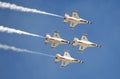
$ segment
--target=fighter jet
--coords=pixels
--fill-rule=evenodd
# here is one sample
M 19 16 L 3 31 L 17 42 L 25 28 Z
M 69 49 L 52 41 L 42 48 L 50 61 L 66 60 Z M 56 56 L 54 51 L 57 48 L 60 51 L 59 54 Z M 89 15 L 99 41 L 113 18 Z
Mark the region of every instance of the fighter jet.
M 71 21 L 70 28 L 74 28 L 77 24 L 92 24 L 92 22 L 86 20 L 79 17 L 77 11 L 73 11 L 72 13 L 72 17 L 70 17 L 66 12 L 64 18 L 64 22 L 65 24 L 70 21 L 70 23 Z
M 79 60 L 76 59 L 71 57 L 68 51 L 65 51 L 64 54 L 64 56 L 61 56 L 58 52 L 56 55 L 55 59 L 55 63 L 59 63 L 57 62 L 62 61 L 61 67 L 64 67 L 71 63 L 81 63 L 82 65 L 83 61 Z
M 50 34 L 46 34 L 45 43 L 46 45 L 48 42 L 52 42 L 51 47 L 52 48 L 54 48 L 60 44 L 70 44 L 70 42 L 66 40 L 62 39 L 57 31 L 54 32 L 54 37 L 51 37 Z
M 81 40 L 79 40 L 79 39 L 75 37 L 72 44 L 73 46 L 74 47 L 78 45 L 80 45 L 79 50 L 81 52 L 88 47 L 95 47 L 100 48 L 102 46 L 89 41 L 86 36 L 86 34 L 82 34 Z

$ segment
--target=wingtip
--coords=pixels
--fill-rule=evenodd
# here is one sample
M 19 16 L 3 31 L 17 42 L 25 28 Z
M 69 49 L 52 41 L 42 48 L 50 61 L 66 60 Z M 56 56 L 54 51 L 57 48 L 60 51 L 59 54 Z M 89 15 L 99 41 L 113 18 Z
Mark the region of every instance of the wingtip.
M 78 10 L 73 10 L 73 12 L 78 12 Z
M 54 49 L 56 47 L 51 47 L 51 49 Z
M 70 29 L 73 30 L 74 30 L 74 28 L 70 26 Z
M 87 36 L 87 34 L 86 33 L 82 33 L 83 36 Z
M 64 52 L 69 52 L 69 50 L 65 50 Z
M 57 29 L 56 31 L 55 29 L 54 33 L 58 33 Z
M 64 68 L 64 66 L 60 66 L 60 68 Z

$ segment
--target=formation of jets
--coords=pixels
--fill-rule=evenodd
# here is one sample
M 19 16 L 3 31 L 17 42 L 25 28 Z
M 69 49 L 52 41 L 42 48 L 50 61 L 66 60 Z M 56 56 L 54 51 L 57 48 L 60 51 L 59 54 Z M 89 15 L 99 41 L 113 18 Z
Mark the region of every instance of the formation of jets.
M 60 44 L 70 44 L 74 47 L 78 45 L 79 45 L 79 51 L 82 52 L 87 48 L 90 47 L 95 47 L 99 48 L 102 46 L 100 45 L 99 45 L 88 40 L 87 36 L 85 35 L 87 34 L 82 34 L 81 40 L 80 40 L 76 37 L 74 38 L 72 43 L 71 43 L 68 41 L 64 39 L 62 39 L 57 31 L 55 31 L 54 34 L 53 38 L 50 34 L 46 34 L 45 40 L 45 44 L 48 44 L 49 42 L 53 43 L 51 44 L 51 48 L 54 48 Z M 88 21 L 79 17 L 77 11 L 73 11 L 72 13 L 72 17 L 70 16 L 66 13 L 65 14 L 64 19 L 64 23 L 71 22 L 70 24 L 70 28 L 74 28 L 77 24 L 92 24 L 92 22 L 90 21 Z M 67 51 L 65 51 L 63 56 L 58 53 L 56 54 L 55 59 L 55 63 L 59 62 L 59 61 L 63 62 L 61 63 L 61 67 L 64 67 L 71 63 L 81 63 L 82 65 L 83 61 L 76 59 L 70 56 L 70 53 Z
M 56 31 L 55 30 L 53 38 L 50 34 L 46 34 L 45 40 L 45 44 L 48 44 L 49 42 L 53 43 L 51 44 L 51 48 L 54 48 L 60 44 L 70 44 L 74 47 L 78 45 L 79 45 L 79 51 L 84 51 L 86 48 L 91 47 L 95 47 L 99 48 L 102 46 L 100 45 L 99 45 L 88 40 L 86 34 L 82 34 L 81 40 L 80 40 L 76 37 L 74 38 L 72 43 L 67 40 L 64 39 L 60 37 L 59 33 Z M 69 14 L 65 13 L 64 18 L 64 24 L 67 24 L 65 23 L 70 22 L 70 28 L 74 28 L 77 24 L 92 24 L 92 22 L 84 19 L 80 18 L 77 12 L 78 11 L 73 11 L 72 14 L 72 16 L 69 16 Z M 58 53 L 56 54 L 55 59 L 55 63 L 59 62 L 60 61 L 62 62 L 61 67 L 64 67 L 71 63 L 81 63 L 82 65 L 83 61 L 81 60 L 76 59 L 72 57 L 71 57 L 70 53 L 67 51 L 65 51 L 63 56 Z

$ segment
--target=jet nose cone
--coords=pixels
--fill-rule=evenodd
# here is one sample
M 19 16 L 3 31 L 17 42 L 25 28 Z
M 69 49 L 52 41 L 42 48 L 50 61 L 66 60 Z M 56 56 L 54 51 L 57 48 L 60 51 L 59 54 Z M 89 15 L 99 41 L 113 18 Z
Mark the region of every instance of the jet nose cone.
M 70 42 L 68 41 L 65 42 L 68 44 L 70 44 Z
M 68 42 L 68 44 L 71 44 L 71 42 Z
M 101 48 L 103 46 L 99 45 L 96 44 L 97 49 L 98 48 Z
M 83 64 L 85 62 L 81 61 L 79 63 Z
M 91 24 L 93 23 L 89 21 L 88 23 Z
M 65 42 L 68 44 L 70 44 L 70 42 L 68 41 Z

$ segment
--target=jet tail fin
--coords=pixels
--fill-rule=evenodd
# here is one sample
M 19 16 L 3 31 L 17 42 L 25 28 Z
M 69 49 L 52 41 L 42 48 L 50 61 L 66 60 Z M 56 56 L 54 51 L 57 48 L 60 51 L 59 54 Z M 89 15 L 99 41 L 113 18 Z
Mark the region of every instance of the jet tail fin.
M 66 12 L 64 17 L 69 17 L 69 14 L 67 13 Z
M 49 33 L 47 33 L 46 35 L 46 39 L 47 38 L 51 37 Z
M 72 44 L 73 47 L 77 46 L 79 44 L 76 44 L 76 41 L 79 39 L 76 37 L 74 37 Z
M 74 41 L 78 40 L 77 36 L 76 38 L 75 36 L 74 38 L 73 42 Z
M 49 41 L 47 40 L 51 37 L 50 34 L 47 33 L 45 39 L 45 43 L 46 45 Z
M 62 56 L 58 53 L 57 52 L 56 57 Z
M 58 63 L 60 60 L 59 61 L 58 57 L 61 56 L 58 52 L 55 57 L 55 63 Z
M 68 22 L 67 18 L 69 17 L 69 14 L 65 13 L 64 18 L 64 23 L 67 23 Z

